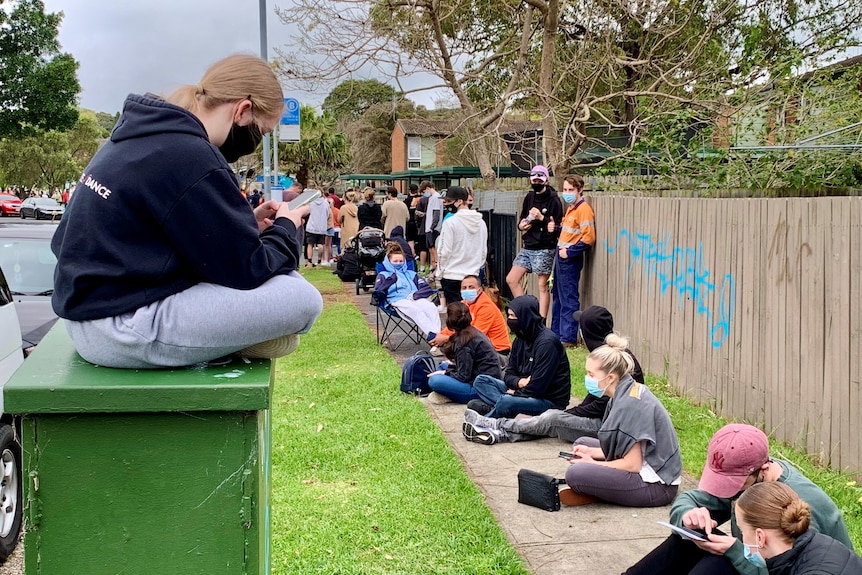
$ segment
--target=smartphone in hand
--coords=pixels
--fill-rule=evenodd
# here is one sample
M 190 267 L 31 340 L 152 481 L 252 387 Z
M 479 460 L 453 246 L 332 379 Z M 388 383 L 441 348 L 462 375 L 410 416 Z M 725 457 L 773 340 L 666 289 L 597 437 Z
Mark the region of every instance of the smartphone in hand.
M 322 193 L 320 190 L 308 189 L 292 200 L 289 201 L 288 205 L 288 209 L 292 211 L 300 207 L 310 203 L 321 197 Z

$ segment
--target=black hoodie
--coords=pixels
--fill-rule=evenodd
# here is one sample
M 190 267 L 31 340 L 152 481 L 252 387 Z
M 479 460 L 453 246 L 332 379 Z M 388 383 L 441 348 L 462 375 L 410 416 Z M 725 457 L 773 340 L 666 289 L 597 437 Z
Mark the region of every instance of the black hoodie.
M 544 326 L 544 322 L 539 313 L 539 302 L 534 296 L 527 295 L 514 298 L 507 307 L 517 316 L 519 328 L 512 346 L 508 364 L 504 372 L 504 378 L 507 388 L 515 390 L 514 396 L 541 398 L 552 401 L 557 409 L 564 409 L 569 402 L 571 385 L 570 366 L 567 356 L 560 340 L 552 331 Z M 529 384 L 522 388 L 518 388 L 518 381 L 525 377 L 531 377 Z
M 542 221 L 532 220 L 529 228 L 522 235 L 523 247 L 531 250 L 548 249 L 556 249 L 559 236 L 562 229 L 561 224 L 565 212 L 560 198 L 555 189 L 548 184 L 542 192 L 529 191 L 523 200 L 519 221 L 525 219 L 530 210 L 535 207 L 545 216 Z M 547 227 L 552 217 L 555 223 L 555 232 L 548 232 Z
M 256 219 L 224 157 L 209 141 L 203 124 L 191 113 L 154 96 L 130 95 L 109 140 L 95 155 L 78 184 L 51 244 L 58 258 L 52 307 L 60 317 L 78 321 L 110 317 L 133 311 L 204 281 L 242 290 L 254 289 L 275 275 L 287 273 L 297 268 L 299 251 L 294 224 L 286 218 L 278 218 L 274 225 L 259 233 Z
M 606 337 L 613 332 L 614 322 L 612 314 L 606 308 L 599 306 L 591 306 L 580 312 L 578 319 L 581 335 L 587 348 L 590 352 L 603 345 Z M 591 394 L 587 393 L 581 403 L 577 406 L 567 410 L 567 413 L 583 417 L 602 419 L 611 397 L 605 396 L 599 398 Z M 627 350 L 634 361 L 635 367 L 631 374 L 632 378 L 639 383 L 644 383 L 644 377 L 640 365 L 632 352 Z

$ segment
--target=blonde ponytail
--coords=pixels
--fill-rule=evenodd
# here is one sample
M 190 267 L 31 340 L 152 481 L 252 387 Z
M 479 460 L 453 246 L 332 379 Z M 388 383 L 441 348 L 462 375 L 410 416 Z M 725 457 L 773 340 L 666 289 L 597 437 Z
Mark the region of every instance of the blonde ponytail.
M 272 118 L 280 115 L 283 110 L 283 94 L 280 83 L 269 65 L 257 56 L 240 54 L 235 54 L 218 61 L 209 67 L 198 84 L 181 86 L 166 100 L 195 113 L 202 109 L 211 109 L 222 104 L 238 102 L 245 99 L 251 99 L 253 113 L 258 116 Z

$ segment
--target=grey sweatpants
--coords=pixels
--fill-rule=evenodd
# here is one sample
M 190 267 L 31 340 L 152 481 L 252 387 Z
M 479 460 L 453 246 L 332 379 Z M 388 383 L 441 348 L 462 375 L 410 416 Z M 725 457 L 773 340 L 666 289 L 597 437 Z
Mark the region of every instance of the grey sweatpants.
M 322 297 L 317 289 L 296 272 L 275 276 L 257 288 L 250 290 L 239 290 L 209 283 L 202 283 L 129 313 L 103 319 L 84 321 L 65 320 L 66 328 L 80 355 L 89 362 L 107 367 L 126 368 L 150 368 L 184 366 L 212 360 L 262 342 L 291 334 L 307 333 L 322 311 Z
M 544 437 L 556 437 L 571 443 L 582 437 L 597 437 L 597 433 L 601 425 L 601 419 L 581 417 L 556 409 L 550 409 L 538 415 L 527 418 L 498 419 L 498 428 L 505 431 L 509 442 L 513 442 L 540 439 Z

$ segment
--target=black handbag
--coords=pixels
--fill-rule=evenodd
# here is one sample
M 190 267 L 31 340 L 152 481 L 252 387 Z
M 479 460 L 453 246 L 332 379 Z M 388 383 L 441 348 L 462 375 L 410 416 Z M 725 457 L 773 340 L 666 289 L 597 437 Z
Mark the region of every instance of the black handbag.
M 559 491 L 558 486 L 565 483 L 565 479 L 558 479 L 549 475 L 526 469 L 520 469 L 518 473 L 518 502 L 548 511 L 558 511 L 560 507 Z

